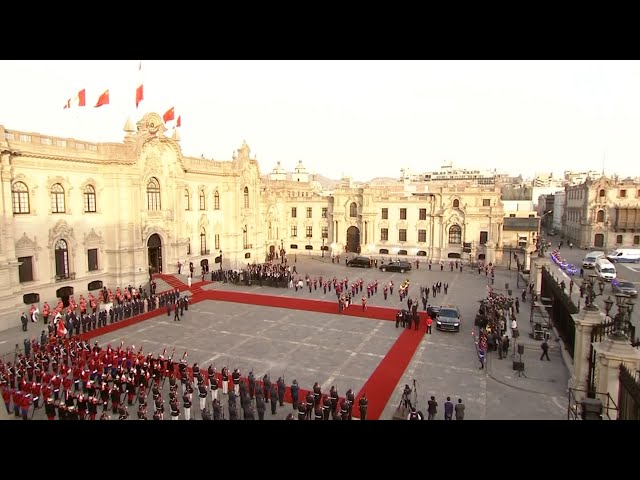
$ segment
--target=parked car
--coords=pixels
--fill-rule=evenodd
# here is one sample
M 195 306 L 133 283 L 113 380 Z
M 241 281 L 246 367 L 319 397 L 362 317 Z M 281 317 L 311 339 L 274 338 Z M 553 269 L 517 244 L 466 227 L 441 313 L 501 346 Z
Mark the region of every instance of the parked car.
M 434 320 L 436 320 L 438 316 L 440 310 L 439 306 L 432 305 L 428 305 L 427 310 L 427 314 Z
M 458 332 L 460 330 L 461 318 L 460 312 L 458 308 L 453 306 L 441 306 L 436 320 L 436 329 L 439 330 L 454 331 Z
M 371 268 L 373 264 L 372 260 L 368 257 L 358 256 L 359 257 L 355 257 L 352 259 L 348 260 L 347 265 L 348 267 L 352 267 Z
M 395 272 L 405 273 L 406 271 L 410 271 L 412 268 L 412 264 L 407 261 L 391 261 L 390 263 L 384 264 L 380 266 L 380 270 L 384 272 L 386 271 Z
M 638 293 L 637 288 L 633 282 L 615 279 L 612 282 L 612 289 L 613 293 L 623 293 L 633 297 L 637 297 Z

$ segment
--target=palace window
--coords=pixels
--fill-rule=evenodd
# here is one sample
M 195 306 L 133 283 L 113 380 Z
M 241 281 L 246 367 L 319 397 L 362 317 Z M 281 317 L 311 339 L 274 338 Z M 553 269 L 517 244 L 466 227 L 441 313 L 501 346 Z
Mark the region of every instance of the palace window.
M 186 189 L 185 188 L 184 195 L 184 199 L 183 204 L 185 212 L 190 210 L 190 195 L 188 190 Z
M 51 213 L 65 213 L 65 194 L 64 189 L 61 185 L 57 183 L 52 186 L 50 194 L 51 196 Z
M 291 237 L 297 237 L 297 226 L 291 226 Z
M 204 190 L 200 190 L 199 195 L 199 209 L 202 210 L 206 210 L 206 198 Z
M 12 186 L 12 194 L 13 214 L 26 214 L 30 213 L 29 200 L 29 194 L 27 186 L 22 182 L 15 182 Z
M 310 219 L 311 217 L 312 219 L 312 207 L 307 207 L 306 212 L 306 218 Z
M 322 237 L 323 238 L 327 239 L 328 237 L 328 227 L 323 225 L 321 233 Z
M 297 218 L 297 207 L 291 207 L 291 217 L 293 218 Z
M 96 271 L 99 269 L 98 266 L 98 249 L 93 248 L 95 249 L 88 249 L 87 252 L 88 267 L 88 271 Z
M 598 210 L 596 216 L 596 222 L 604 222 L 605 214 L 604 210 Z
M 453 202 L 453 208 L 459 208 L 459 201 L 458 199 L 454 199 Z
M 405 208 L 400 208 L 400 219 L 402 220 L 406 220 L 407 218 L 407 209 Z
M 147 195 L 148 211 L 158 211 L 161 209 L 160 186 L 158 180 L 154 177 L 149 179 L 147 186 Z
M 350 217 L 357 217 L 357 204 L 354 202 L 353 201 L 350 205 Z
M 422 229 L 418 230 L 418 242 L 421 243 L 425 243 L 426 241 L 426 230 Z
M 205 255 L 206 253 L 206 231 L 204 227 L 202 227 L 200 233 L 201 255 Z
M 462 231 L 460 226 L 458 225 L 452 225 L 449 229 L 449 239 L 448 243 L 453 245 L 457 245 L 461 244 L 461 239 Z
M 244 208 L 249 208 L 249 191 L 248 187 L 245 187 L 244 190 Z
M 381 241 L 388 241 L 388 228 L 381 228 Z
M 96 213 L 96 197 L 95 188 L 91 185 L 86 185 L 84 193 L 84 209 L 85 213 Z
M 482 206 L 485 207 L 489 207 L 491 206 L 491 202 L 490 199 L 483 199 L 482 202 Z
M 324 207 L 322 209 L 322 218 L 327 218 L 328 214 L 328 208 Z
M 388 218 L 388 208 L 382 208 L 381 217 L 382 219 L 387 220 Z
M 313 235 L 313 227 L 311 226 L 307 226 L 306 229 L 306 236 L 307 238 L 311 238 Z
M 69 277 L 68 252 L 67 241 L 61 239 L 56 242 L 55 247 L 56 276 L 57 278 L 61 279 L 65 279 Z
M 33 269 L 33 259 L 32 255 L 27 257 L 18 257 L 19 267 L 19 283 L 29 282 L 34 280 Z
M 220 196 L 218 191 L 217 190 L 214 194 L 214 210 L 219 210 L 220 208 Z
M 427 212 L 426 208 L 420 208 L 419 211 L 419 220 L 426 220 L 427 218 Z
M 399 229 L 398 236 L 399 241 L 402 242 L 406 242 L 407 240 L 407 230 L 405 229 Z

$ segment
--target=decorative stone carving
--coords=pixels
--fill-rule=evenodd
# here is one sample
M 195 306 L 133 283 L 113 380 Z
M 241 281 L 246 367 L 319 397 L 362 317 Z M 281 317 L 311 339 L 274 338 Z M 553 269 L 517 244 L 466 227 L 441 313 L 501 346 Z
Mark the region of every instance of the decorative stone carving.
M 144 172 L 145 170 L 145 175 L 156 174 L 162 174 L 162 164 L 160 160 L 160 157 L 156 149 L 150 149 L 146 157 L 145 167 Z
M 96 233 L 93 227 L 89 233 L 84 235 L 84 243 L 87 244 L 102 244 L 103 242 L 103 238 L 101 234 Z
M 15 247 L 16 250 L 35 250 L 36 246 L 35 241 L 31 240 L 28 236 L 27 238 L 26 232 L 24 232 L 22 237 L 16 242 Z
M 199 230 L 200 228 L 204 228 L 206 229 L 209 225 L 209 220 L 207 215 L 205 214 L 201 214 L 198 225 L 199 225 Z
M 155 113 L 149 113 L 144 116 L 141 120 L 137 122 L 137 127 L 138 133 L 143 135 L 156 137 L 163 136 L 167 130 L 162 119 L 159 114 Z
M 54 227 L 49 230 L 49 245 L 53 246 L 54 241 L 59 238 L 65 238 L 63 239 L 68 240 L 73 244 L 77 243 L 76 242 L 73 230 L 67 223 L 65 220 L 59 220 Z

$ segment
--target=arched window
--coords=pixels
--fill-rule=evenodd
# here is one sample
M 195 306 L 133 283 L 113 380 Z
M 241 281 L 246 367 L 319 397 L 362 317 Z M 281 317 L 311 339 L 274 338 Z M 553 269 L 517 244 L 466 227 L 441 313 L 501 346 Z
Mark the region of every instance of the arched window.
M 599 197 L 605 197 L 605 191 L 604 189 L 600 189 L 599 192 Z
M 214 196 L 214 210 L 219 210 L 220 208 L 220 196 L 218 191 L 215 191 Z
M 616 238 L 616 243 L 618 244 L 622 244 L 623 242 L 623 236 L 621 235 L 617 235 Z
M 29 200 L 29 194 L 27 186 L 22 182 L 15 182 L 12 186 L 12 194 L 13 214 L 26 214 L 30 213 Z
M 148 211 L 157 211 L 161 209 L 160 186 L 158 180 L 154 177 L 149 179 L 147 186 L 147 195 Z
M 605 214 L 604 210 L 598 210 L 597 213 L 596 218 L 596 222 L 604 222 Z
M 453 208 L 459 208 L 459 199 L 454 199 L 453 202 Z
M 206 251 L 206 232 L 204 227 L 202 227 L 201 230 L 200 235 L 201 251 L 201 255 L 205 255 Z
M 56 274 L 57 279 L 64 279 L 69 277 L 68 252 L 67 241 L 61 239 L 56 242 L 55 247 Z
M 206 198 L 204 190 L 200 190 L 199 197 L 199 209 L 202 210 L 206 210 Z
M 184 195 L 184 210 L 186 211 L 190 210 L 190 195 L 188 190 L 186 189 L 185 188 Z
M 461 244 L 461 237 L 462 231 L 460 226 L 458 225 L 452 225 L 449 230 L 449 244 L 451 244 L 456 245 Z
M 96 213 L 96 197 L 95 188 L 91 185 L 86 185 L 84 192 L 84 213 Z
M 244 190 L 244 208 L 249 208 L 249 191 L 248 187 L 245 187 Z
M 350 205 L 350 217 L 357 217 L 357 204 L 354 202 L 353 201 Z
M 52 213 L 65 213 L 65 195 L 64 188 L 59 184 L 54 184 L 51 189 L 51 209 Z

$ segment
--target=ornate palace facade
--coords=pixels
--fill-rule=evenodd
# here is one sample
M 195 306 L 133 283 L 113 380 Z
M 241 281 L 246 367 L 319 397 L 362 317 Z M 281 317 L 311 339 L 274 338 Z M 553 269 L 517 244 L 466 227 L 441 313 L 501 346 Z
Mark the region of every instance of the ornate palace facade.
M 277 172 L 262 179 L 257 162 L 245 142 L 227 162 L 183 156 L 178 139 L 168 137 L 160 115 L 148 114 L 135 125 L 127 121 L 123 143 L 96 143 L 0 129 L 2 216 L 0 240 L 0 317 L 11 314 L 11 326 L 16 324 L 15 310 L 25 303 L 25 294 L 38 293 L 42 302 L 56 300 L 62 287 L 73 287 L 76 295 L 87 292 L 90 282 L 102 282 L 109 287 L 145 284 L 151 271 L 176 272 L 177 262 L 194 263 L 197 273 L 203 260 L 215 269 L 214 259 L 221 256 L 223 268 L 240 268 L 248 262 L 262 262 L 271 251 L 319 255 L 324 248 L 328 255 L 347 251 L 381 255 L 404 255 L 429 259 L 464 258 L 463 244 L 483 245 L 489 242 L 501 246 L 504 214 L 498 190 L 490 186 L 429 186 L 427 191 L 412 191 L 401 185 L 378 186 L 356 185 L 344 182 L 329 192 L 310 180 L 301 164 L 290 178 Z

